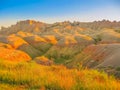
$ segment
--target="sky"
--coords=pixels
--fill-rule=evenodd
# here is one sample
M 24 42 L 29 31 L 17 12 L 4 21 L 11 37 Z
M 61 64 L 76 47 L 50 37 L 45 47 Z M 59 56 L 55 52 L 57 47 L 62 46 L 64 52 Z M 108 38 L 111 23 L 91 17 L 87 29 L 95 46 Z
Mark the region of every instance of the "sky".
M 64 21 L 73 21 L 88 22 L 105 19 L 113 21 L 115 20 L 120 21 L 120 0 L 0 0 L 0 27 L 2 26 L 6 26 L 6 27 L 16 23 L 18 21 L 22 20 L 26 20 L 30 19 L 44 22 L 49 23 L 59 22 Z

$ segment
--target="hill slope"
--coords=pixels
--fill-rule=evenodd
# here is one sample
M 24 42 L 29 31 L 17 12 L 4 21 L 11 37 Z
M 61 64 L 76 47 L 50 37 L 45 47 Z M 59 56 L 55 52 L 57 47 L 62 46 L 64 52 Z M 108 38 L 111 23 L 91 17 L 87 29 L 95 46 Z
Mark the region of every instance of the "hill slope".
M 111 66 L 112 67 L 118 68 L 120 64 L 119 56 L 120 38 L 120 22 L 111 22 L 107 20 L 91 22 L 85 22 L 87 23 L 81 22 L 71 22 L 67 21 L 63 22 L 58 22 L 53 24 L 49 24 L 36 21 L 32 20 L 24 20 L 26 21 L 22 21 L 18 22 L 10 27 L 6 28 L 1 28 L 0 33 L 0 38 L 1 48 L 6 48 L 6 47 L 10 49 L 11 48 L 17 51 L 23 52 L 29 55 L 29 57 L 33 59 L 31 60 L 36 60 L 37 56 L 38 57 L 44 56 L 56 64 L 63 64 L 68 66 L 69 67 L 76 67 L 79 63 L 86 67 L 90 68 L 107 67 Z M 1 58 L 5 56 L 2 56 L 3 52 L 2 54 L 1 52 Z M 6 54 L 8 50 L 7 48 L 6 52 Z

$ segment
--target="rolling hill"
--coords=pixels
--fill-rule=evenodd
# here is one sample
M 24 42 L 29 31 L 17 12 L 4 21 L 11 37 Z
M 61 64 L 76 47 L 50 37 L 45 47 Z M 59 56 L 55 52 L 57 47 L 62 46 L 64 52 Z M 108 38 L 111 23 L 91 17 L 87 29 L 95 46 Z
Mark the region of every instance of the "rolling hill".
M 58 22 L 51 24 L 49 24 L 37 21 L 31 20 L 27 20 L 23 21 L 20 21 L 16 23 L 16 24 L 6 28 L 2 27 L 0 31 L 0 47 L 2 51 L 0 52 L 1 58 L 6 59 L 10 58 L 6 55 L 10 55 L 11 59 L 13 56 L 17 62 L 20 59 L 24 60 L 29 61 L 27 60 L 34 61 L 40 59 L 39 63 L 44 61 L 43 58 L 39 58 L 43 56 L 48 59 L 48 63 L 50 59 L 51 60 L 53 61 L 50 61 L 55 63 L 53 64 L 63 64 L 70 68 L 77 67 L 78 64 L 82 64 L 83 66 L 84 67 L 96 69 L 100 69 L 102 67 L 108 68 L 106 67 L 119 68 L 120 66 L 119 52 L 120 50 L 120 22 L 111 22 L 107 20 L 91 22 L 71 22 L 67 21 L 63 22 Z M 21 55 L 21 58 L 15 58 L 20 55 Z M 11 53 L 14 53 L 15 51 L 15 55 L 11 55 Z M 6 52 L 7 54 L 5 55 Z

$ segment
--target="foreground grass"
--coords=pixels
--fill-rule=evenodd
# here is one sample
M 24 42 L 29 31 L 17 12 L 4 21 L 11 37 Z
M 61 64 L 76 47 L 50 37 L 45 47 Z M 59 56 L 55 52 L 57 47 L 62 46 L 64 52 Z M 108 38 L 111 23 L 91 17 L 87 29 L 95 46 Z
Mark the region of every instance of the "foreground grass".
M 39 65 L 33 62 L 28 62 L 30 63 L 24 62 L 16 63 L 4 61 L 0 61 L 0 90 L 120 90 L 120 83 L 112 77 L 108 77 L 106 73 L 95 71 L 97 70 L 91 70 L 85 69 L 85 70 L 67 69 L 66 67 L 62 66 L 54 66 L 56 65 L 50 66 L 45 66 Z

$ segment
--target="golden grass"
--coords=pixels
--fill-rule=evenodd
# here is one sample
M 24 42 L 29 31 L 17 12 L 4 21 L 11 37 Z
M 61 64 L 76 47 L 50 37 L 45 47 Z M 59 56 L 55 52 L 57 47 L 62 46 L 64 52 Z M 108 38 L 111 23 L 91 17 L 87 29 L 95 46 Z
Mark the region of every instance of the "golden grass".
M 77 42 L 73 36 L 66 36 L 65 39 L 65 44 L 68 45 L 71 43 L 72 44 L 77 43 Z
M 31 59 L 31 57 L 27 54 L 26 53 L 19 50 L 10 49 L 2 47 L 0 47 L 1 52 L 0 53 L 0 58 L 3 59 L 10 61 L 17 62 L 22 60 L 23 61 L 30 61 Z M 19 58 L 18 59 L 18 57 L 19 57 Z
M 43 42 L 47 42 L 45 39 L 39 36 L 35 35 L 34 38 L 37 43 L 37 41 L 40 42 L 38 41 Z
M 77 33 L 73 36 L 79 36 L 84 39 L 90 41 L 88 40 L 92 40 L 92 37 L 86 35 L 80 34 L 76 32 Z
M 73 26 L 69 25 L 65 27 L 65 29 L 70 30 L 73 28 L 71 27 Z
M 49 42 L 53 44 L 57 44 L 57 40 L 55 36 L 51 35 L 46 35 L 44 38 Z
M 44 61 L 48 61 L 49 59 L 48 58 L 44 56 L 39 56 L 41 57 L 36 57 L 36 59 L 39 59 Z
M 29 24 L 32 25 L 33 24 L 33 20 L 29 20 Z
M 28 62 L 30 63 L 25 62 L 13 63 L 6 61 L 2 61 L 1 59 L 0 64 L 0 90 L 27 90 L 25 89 L 34 90 L 120 90 L 120 83 L 112 77 L 110 77 L 106 74 L 102 72 L 99 72 L 95 70 L 87 70 L 89 69 L 82 70 L 72 69 L 68 69 L 64 66 L 60 65 L 61 66 L 54 66 L 56 65 L 50 66 L 45 66 L 39 65 L 33 62 Z
M 16 49 L 22 45 L 26 44 L 27 45 L 29 44 L 21 38 L 17 36 L 14 34 L 10 35 L 7 37 L 7 41 L 8 40 L 10 45 L 14 48 Z
M 20 37 L 24 37 L 35 36 L 31 33 L 20 31 L 16 33 L 18 34 L 16 35 L 19 35 Z

